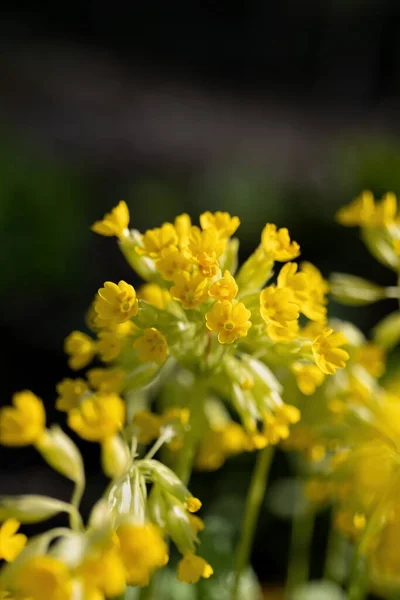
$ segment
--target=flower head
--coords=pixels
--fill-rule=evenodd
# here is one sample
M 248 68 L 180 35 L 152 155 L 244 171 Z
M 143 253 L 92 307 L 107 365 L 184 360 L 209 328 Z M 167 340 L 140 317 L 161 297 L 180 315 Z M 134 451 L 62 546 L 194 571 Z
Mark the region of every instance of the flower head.
M 49 600 L 70 600 L 72 592 L 72 580 L 67 567 L 63 562 L 51 556 L 36 556 L 31 558 L 25 562 L 18 573 L 15 583 L 16 592 L 22 597 L 31 600 L 42 600 L 45 598 Z
M 170 246 L 163 249 L 155 263 L 157 270 L 165 280 L 173 281 L 176 274 L 186 270 L 190 267 L 190 261 L 186 254 L 177 247 L 175 246 Z
M 87 335 L 79 331 L 74 331 L 65 339 L 64 348 L 65 352 L 69 355 L 68 363 L 71 369 L 75 370 L 79 370 L 83 368 L 93 360 L 96 350 L 95 342 Z
M 124 281 L 121 280 L 118 285 L 112 282 L 105 282 L 104 287 L 98 290 L 98 296 L 95 302 L 94 307 L 100 320 L 103 321 L 104 326 L 126 322 L 133 317 L 137 315 L 138 311 L 138 302 L 135 289 Z
M 200 273 L 205 277 L 213 277 L 218 273 L 219 269 L 218 259 L 224 251 L 226 244 L 226 238 L 220 236 L 215 227 L 210 227 L 202 231 L 198 227 L 192 226 L 188 247 L 192 257 L 198 266 Z
M 174 276 L 174 284 L 170 290 L 171 295 L 175 301 L 176 300 L 182 304 L 183 308 L 188 309 L 194 309 L 207 299 L 207 294 L 208 280 L 199 273 L 200 272 L 191 274 L 186 271 L 184 271 Z
M 236 216 L 232 217 L 228 212 L 224 212 L 218 211 L 214 213 L 208 211 L 200 215 L 200 223 L 203 230 L 211 228 L 215 228 L 218 232 L 221 237 L 228 237 L 232 236 L 240 225 L 240 219 Z
M 375 209 L 375 206 L 373 194 L 367 190 L 357 197 L 348 205 L 340 208 L 336 214 L 336 219 L 341 225 L 348 226 L 362 226 L 366 225 L 370 222 Z
M 317 387 L 319 387 L 324 382 L 325 376 L 318 366 L 311 364 L 306 364 L 299 362 L 294 362 L 291 367 L 292 372 L 295 374 L 298 387 L 303 394 L 310 395 L 314 393 Z
M 168 549 L 161 532 L 159 528 L 153 524 L 147 523 L 143 525 L 126 523 L 120 526 L 117 531 L 121 556 L 127 573 L 127 584 L 134 585 L 144 586 L 148 585 L 150 577 L 153 571 L 164 566 L 168 560 Z
M 101 358 L 105 362 L 110 362 L 119 356 L 122 348 L 122 343 L 121 338 L 116 331 L 109 331 L 105 330 L 98 333 L 97 351 Z
M 125 404 L 117 394 L 95 394 L 84 399 L 78 408 L 72 409 L 68 414 L 68 425 L 73 430 L 81 437 L 89 441 L 99 442 L 118 433 L 123 427 L 125 419 Z
M 299 309 L 295 301 L 294 294 L 290 288 L 277 288 L 273 285 L 263 289 L 260 295 L 260 312 L 261 316 L 268 325 L 267 332 L 270 338 L 275 341 L 285 341 L 294 337 L 298 330 Z
M 104 236 L 116 236 L 121 239 L 126 236 L 130 218 L 128 207 L 124 201 L 120 201 L 118 205 L 109 213 L 106 213 L 101 221 L 97 221 L 91 226 L 92 231 Z
M 59 396 L 56 400 L 56 408 L 61 411 L 66 412 L 77 407 L 81 398 L 89 389 L 86 383 L 83 379 L 76 379 L 64 378 L 56 387 Z
M 234 278 L 228 270 L 225 270 L 223 278 L 219 280 L 212 284 L 208 292 L 211 297 L 221 301 L 226 300 L 233 300 L 236 296 L 238 292 L 238 286 Z
M 8 562 L 12 561 L 18 556 L 25 546 L 28 538 L 23 534 L 17 532 L 21 524 L 16 519 L 10 518 L 3 523 L 0 528 L 0 560 L 2 559 Z
M 247 309 L 243 303 L 235 301 L 226 301 L 217 301 L 209 312 L 206 313 L 206 325 L 209 330 L 218 333 L 218 341 L 222 344 L 232 343 L 238 339 L 246 336 L 251 326 L 251 321 L 249 320 L 251 316 L 251 312 Z
M 320 321 L 324 321 L 326 317 L 326 302 L 325 295 L 329 288 L 318 270 L 311 263 L 303 262 L 299 273 L 297 264 L 289 262 L 282 267 L 278 277 L 278 288 L 287 288 L 293 291 L 293 299 L 301 312 L 311 320 Z
M 7 406 L 0 410 L 0 443 L 7 446 L 24 446 L 37 443 L 42 436 L 45 430 L 45 423 L 46 417 L 44 407 L 42 401 L 34 394 L 30 391 L 23 391 L 15 394 L 12 399 L 13 407 Z
M 164 223 L 161 227 L 148 230 L 143 234 L 142 241 L 143 247 L 137 250 L 142 253 L 152 258 L 159 258 L 163 250 L 171 246 L 176 246 L 179 240 L 177 232 L 174 226 L 170 223 Z
M 328 374 L 333 374 L 337 371 L 335 370 L 344 368 L 349 357 L 349 353 L 340 347 L 347 343 L 347 339 L 342 332 L 335 332 L 332 329 L 326 328 L 321 334 L 316 337 L 312 344 L 312 351 L 314 359 L 316 363 L 323 373 Z
M 104 596 L 113 598 L 123 593 L 126 586 L 126 577 L 125 568 L 120 555 L 118 545 L 113 540 L 104 545 L 94 546 L 74 574 L 83 581 L 85 590 L 96 590 L 97 593 L 101 593 L 101 599 Z M 98 597 L 94 596 L 94 600 Z
M 197 583 L 202 578 L 210 578 L 213 573 L 213 570 L 210 564 L 203 558 L 192 553 L 187 553 L 181 560 L 178 565 L 178 580 L 187 583 Z
M 90 386 L 94 389 L 102 393 L 111 393 L 115 392 L 118 393 L 122 387 L 126 374 L 122 369 L 116 368 L 102 369 L 104 368 L 95 368 L 87 371 L 87 376 Z
M 289 233 L 287 228 L 282 228 L 278 230 L 274 224 L 267 223 L 262 232 L 262 246 L 267 256 L 269 256 L 277 261 L 284 262 L 296 258 L 300 253 L 300 247 L 295 241 L 291 241 Z
M 139 353 L 139 357 L 141 361 L 146 363 L 154 361 L 160 365 L 165 362 L 168 355 L 168 346 L 165 337 L 155 328 L 148 328 L 144 330 L 143 335 L 134 342 L 133 346 Z

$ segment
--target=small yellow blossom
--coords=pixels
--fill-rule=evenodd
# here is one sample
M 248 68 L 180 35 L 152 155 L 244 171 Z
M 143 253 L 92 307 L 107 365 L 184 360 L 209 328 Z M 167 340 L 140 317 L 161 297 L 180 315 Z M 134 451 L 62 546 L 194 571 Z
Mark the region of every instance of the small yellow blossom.
M 397 200 L 396 195 L 390 192 L 386 193 L 380 201 L 376 203 L 374 212 L 370 221 L 368 225 L 375 227 L 381 227 L 388 226 L 392 225 L 395 221 L 397 210 Z
M 196 466 L 199 470 L 208 471 L 212 471 L 217 469 L 224 463 L 227 458 L 251 449 L 251 442 L 247 433 L 238 423 L 232 422 L 227 423 L 212 428 L 202 439 L 199 445 L 196 457 Z
M 348 205 L 340 208 L 336 214 L 336 219 L 339 224 L 346 226 L 364 226 L 369 224 L 375 209 L 374 197 L 370 191 L 366 190 L 361 195 L 357 197 Z
M 218 211 L 214 213 L 208 211 L 200 215 L 200 223 L 203 230 L 211 228 L 215 228 L 221 237 L 231 237 L 235 232 L 238 228 L 240 224 L 240 219 L 236 216 L 232 217 L 228 212 L 224 212 Z
M 287 323 L 287 325 L 283 327 L 273 324 L 268 325 L 267 329 L 267 333 L 270 339 L 275 342 L 286 342 L 291 340 L 295 338 L 298 334 L 299 330 L 299 326 L 298 321 L 292 321 Z
M 192 225 L 191 220 L 189 214 L 184 213 L 179 215 L 175 218 L 174 223 L 175 228 L 178 238 L 179 248 L 185 248 L 188 244 L 191 227 Z
M 107 369 L 99 368 L 95 368 L 88 371 L 87 374 L 88 381 L 91 387 L 96 390 L 103 393 L 110 393 L 114 392 L 118 393 L 121 389 L 126 375 L 126 372 L 118 368 Z
M 158 437 L 160 434 L 160 430 L 162 423 L 162 419 L 160 416 L 153 413 L 147 410 L 141 410 L 136 413 L 133 418 L 132 423 L 134 425 L 140 430 L 137 436 L 139 443 L 148 444 Z
M 226 300 L 233 300 L 236 296 L 238 292 L 238 286 L 234 278 L 231 274 L 229 270 L 225 270 L 223 278 L 219 280 L 212 284 L 208 292 L 211 297 L 221 301 Z
M 319 335 L 315 339 L 312 344 L 312 351 L 314 359 L 316 363 L 323 373 L 328 374 L 333 374 L 337 371 L 335 370 L 344 368 L 349 357 L 349 353 L 340 347 L 347 343 L 347 339 L 342 332 L 336 332 L 332 329 L 327 328 Z
M 267 223 L 262 232 L 262 246 L 267 256 L 272 258 L 277 261 L 284 262 L 296 258 L 300 253 L 300 247 L 295 241 L 291 241 L 289 233 L 287 228 L 282 228 L 278 230 L 274 224 Z
M 107 330 L 99 332 L 98 336 L 97 351 L 101 358 L 104 362 L 108 362 L 112 361 L 119 356 L 122 349 L 122 342 L 120 337 L 116 331 L 105 331 Z
M 190 514 L 188 516 L 191 528 L 196 535 L 200 532 L 204 530 L 205 526 L 203 520 L 196 515 Z
M 24 446 L 37 443 L 42 436 L 45 430 L 45 422 L 46 418 L 45 411 L 42 401 L 34 394 L 30 391 L 22 391 L 13 395 L 12 402 L 13 406 L 7 406 L 0 409 L 0 443 L 7 446 Z
M 385 353 L 382 347 L 372 342 L 366 342 L 356 350 L 354 360 L 360 364 L 374 377 L 379 378 L 384 374 L 386 366 L 385 363 Z
M 191 263 L 188 257 L 179 249 L 175 246 L 170 246 L 162 250 L 158 258 L 155 263 L 157 270 L 165 280 L 173 281 L 176 274 L 182 271 L 185 271 L 189 269 Z
M 228 344 L 232 343 L 238 339 L 246 336 L 251 326 L 251 321 L 249 320 L 251 316 L 251 312 L 247 309 L 243 303 L 235 301 L 230 302 L 225 300 L 216 302 L 210 311 L 206 313 L 206 327 L 210 330 L 218 333 L 218 341 L 222 344 Z
M 282 267 L 278 277 L 278 288 L 288 288 L 292 290 L 293 294 L 293 300 L 297 305 L 300 311 L 311 320 L 320 321 L 325 321 L 327 309 L 324 305 L 326 302 L 325 295 L 328 291 L 328 287 L 321 275 L 318 269 L 311 264 L 306 262 L 301 264 L 301 271 L 298 272 L 298 268 L 297 264 L 289 262 Z
M 89 441 L 99 442 L 118 433 L 123 427 L 125 419 L 125 404 L 117 394 L 95 394 L 84 399 L 78 408 L 72 409 L 68 414 L 68 425 L 73 430 L 81 437 Z
M 137 315 L 138 311 L 138 302 L 135 289 L 124 281 L 121 280 L 118 285 L 112 282 L 105 282 L 104 287 L 98 290 L 98 294 L 94 306 L 100 320 L 105 324 L 103 325 L 123 323 L 128 320 Z
M 136 250 L 140 253 L 144 254 L 152 258 L 159 258 L 161 254 L 162 250 L 171 246 L 176 246 L 179 240 L 177 232 L 174 226 L 170 223 L 164 223 L 161 227 L 148 230 L 145 232 L 142 238 L 143 247 Z
M 160 309 L 165 309 L 167 305 L 171 299 L 171 296 L 168 290 L 162 288 L 158 285 L 154 283 L 147 283 L 142 285 L 139 289 L 137 293 L 137 297 Z
M 133 347 L 138 351 L 140 360 L 143 362 L 148 363 L 154 361 L 160 365 L 164 363 L 168 355 L 168 346 L 165 337 L 155 328 L 148 328 L 144 330 L 143 335 L 134 342 Z
M 200 500 L 198 498 L 194 497 L 189 497 L 186 501 L 186 506 L 187 510 L 191 513 L 194 513 L 201 509 L 202 504 Z
M 207 299 L 208 295 L 207 294 L 208 280 L 199 273 L 188 274 L 185 270 L 174 277 L 174 286 L 171 287 L 170 292 L 173 299 L 181 303 L 184 309 L 194 309 Z
M 21 525 L 16 519 L 10 518 L 3 523 L 0 528 L 0 560 L 4 560 L 11 563 L 20 553 L 26 545 L 27 538 L 24 534 L 16 533 Z
M 220 237 L 217 230 L 213 226 L 202 231 L 194 225 L 191 230 L 188 247 L 192 257 L 197 264 L 200 272 L 205 277 L 212 277 L 216 276 L 219 270 L 219 266 L 218 259 L 224 251 L 226 246 L 226 238 Z
M 260 297 L 260 311 L 261 315 L 267 324 L 274 324 L 278 326 L 285 327 L 289 322 L 296 321 L 299 317 L 299 312 L 297 304 L 295 303 L 294 294 L 290 288 L 277 288 L 274 286 L 270 286 L 261 291 Z
M 119 527 L 117 531 L 122 559 L 126 570 L 128 585 L 138 585 L 143 587 L 148 585 L 150 577 L 153 571 L 164 566 L 168 560 L 168 549 L 161 532 L 159 528 L 153 524 L 148 523 L 144 525 L 130 524 L 124 524 Z
M 66 412 L 77 407 L 82 396 L 88 391 L 88 387 L 86 383 L 83 379 L 76 379 L 64 378 L 56 387 L 59 396 L 56 400 L 56 408 L 61 411 Z
M 96 350 L 95 342 L 87 335 L 79 331 L 74 331 L 65 339 L 64 350 L 69 356 L 68 364 L 71 369 L 75 370 L 79 370 L 85 367 L 93 360 Z
M 119 203 L 110 213 L 106 213 L 102 220 L 94 223 L 91 228 L 94 232 L 104 236 L 116 236 L 121 239 L 125 237 L 128 231 L 129 219 L 130 221 L 129 209 L 124 201 L 120 201 Z
M 72 582 L 70 574 L 66 565 L 58 559 L 51 556 L 36 556 L 26 561 L 21 568 L 15 582 L 15 590 L 22 596 L 31 600 L 70 600 L 72 593 Z
M 291 367 L 292 372 L 295 374 L 298 387 L 303 394 L 310 395 L 314 393 L 317 387 L 319 387 L 323 382 L 325 378 L 324 374 L 318 366 L 311 364 L 306 364 L 299 362 L 294 362 Z
M 181 560 L 178 565 L 178 580 L 187 583 L 197 583 L 202 577 L 207 579 L 210 578 L 213 573 L 212 567 L 203 558 L 192 553 L 187 553 Z
M 276 408 L 274 414 L 270 413 L 265 413 L 263 416 L 263 433 L 270 444 L 276 444 L 288 438 L 290 433 L 289 425 L 297 423 L 301 416 L 298 408 L 290 405 L 285 404 Z
M 119 553 L 118 545 L 111 542 L 104 547 L 92 548 L 90 552 L 85 558 L 74 574 L 79 578 L 83 580 L 85 589 L 100 591 L 104 596 L 112 598 L 118 596 L 124 592 L 126 586 L 125 581 L 125 568 Z

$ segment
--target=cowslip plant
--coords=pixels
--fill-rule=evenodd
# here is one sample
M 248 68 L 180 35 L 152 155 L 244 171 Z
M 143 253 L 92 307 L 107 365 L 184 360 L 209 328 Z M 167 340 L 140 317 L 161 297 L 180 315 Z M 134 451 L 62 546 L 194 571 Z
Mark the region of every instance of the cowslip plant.
M 48 428 L 42 401 L 29 390 L 15 394 L 11 405 L 0 410 L 0 443 L 10 446 L 34 446 L 50 466 L 75 484 L 70 503 L 43 496 L 0 497 L 0 558 L 7 562 L 0 572 L 0 589 L 6 599 L 95 600 L 125 596 L 129 587 L 142 588 L 142 598 L 151 598 L 155 572 L 167 565 L 171 542 L 181 554 L 176 575 L 180 581 L 194 584 L 213 575 L 213 568 L 197 550 L 204 523 L 196 514 L 202 503 L 187 488 L 193 468 L 209 471 L 219 468 L 228 457 L 244 452 L 258 452 L 248 492 L 230 594 L 233 600 L 242 599 L 241 580 L 247 566 L 275 445 L 292 446 L 301 451 L 319 448 L 325 453 L 327 432 L 318 418 L 301 419 L 309 394 L 324 396 L 319 411 L 330 411 L 330 401 L 346 402 L 353 370 L 363 359 L 352 359 L 359 345 L 350 343 L 337 324 L 326 321 L 328 285 L 316 267 L 307 262 L 295 263 L 301 247 L 291 239 L 287 229 L 266 224 L 255 252 L 238 268 L 238 239 L 233 237 L 240 224 L 239 218 L 224 212 L 202 213 L 199 226 L 193 225 L 187 213 L 142 234 L 129 226 L 130 216 L 126 203 L 122 201 L 91 228 L 102 236 L 116 237 L 124 258 L 145 283 L 136 290 L 128 281 L 106 282 L 98 291 L 86 315 L 89 334 L 74 330 L 64 342 L 70 368 L 79 372 L 95 362 L 83 376 L 64 379 L 57 386 L 56 408 L 66 414 L 68 427 L 83 439 L 101 445 L 101 468 L 110 481 L 102 497 L 95 504 L 86 524 L 78 510 L 85 485 L 83 460 L 74 442 L 56 424 Z M 20 524 L 43 521 L 59 512 L 69 513 L 70 527 L 51 529 L 29 540 L 17 531 Z M 343 397 L 337 398 L 331 390 L 341 388 Z M 306 430 L 306 443 L 300 444 L 302 428 Z M 340 387 L 340 373 L 346 382 Z

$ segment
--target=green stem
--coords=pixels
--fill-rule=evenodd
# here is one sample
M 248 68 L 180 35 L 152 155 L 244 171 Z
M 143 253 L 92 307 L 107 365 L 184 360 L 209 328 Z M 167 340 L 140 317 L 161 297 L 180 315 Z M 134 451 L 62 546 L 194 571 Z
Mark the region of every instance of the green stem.
M 256 461 L 247 495 L 244 516 L 241 529 L 241 533 L 236 553 L 235 577 L 232 598 L 232 600 L 239 600 L 240 596 L 240 582 L 242 574 L 249 564 L 251 551 L 254 540 L 259 514 L 267 485 L 268 477 L 274 452 L 274 446 L 268 446 L 259 452 Z
M 348 546 L 347 541 L 338 531 L 334 526 L 334 514 L 332 514 L 332 520 L 328 537 L 325 562 L 323 574 L 323 579 L 331 581 L 336 583 L 342 585 L 346 576 L 346 568 L 348 557 Z
M 82 529 L 82 520 L 80 516 L 79 509 L 85 487 L 85 483 L 84 479 L 76 482 L 71 499 L 71 504 L 75 510 L 70 515 L 70 526 L 74 531 L 78 531 Z
M 295 589 L 308 581 L 309 576 L 311 547 L 314 528 L 315 514 L 311 511 L 293 516 L 289 556 L 288 572 L 287 576 L 285 597 L 289 598 Z

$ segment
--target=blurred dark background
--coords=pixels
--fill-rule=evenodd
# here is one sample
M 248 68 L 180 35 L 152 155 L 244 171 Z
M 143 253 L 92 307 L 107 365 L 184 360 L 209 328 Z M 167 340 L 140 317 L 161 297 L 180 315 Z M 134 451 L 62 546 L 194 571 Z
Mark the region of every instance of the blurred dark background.
M 187 210 L 194 219 L 204 210 L 227 210 L 240 216 L 241 257 L 251 253 L 267 220 L 287 227 L 302 247 L 302 258 L 313 261 L 327 277 L 334 269 L 357 274 L 385 284 L 393 284 L 392 275 L 372 260 L 358 238 L 358 231 L 342 229 L 332 220 L 336 209 L 367 187 L 379 195 L 388 190 L 400 193 L 400 37 L 400 4 L 394 0 L 345 0 L 286 2 L 212 2 L 170 3 L 94 2 L 79 5 L 63 1 L 46 7 L 26 2 L 4 3 L 0 23 L 0 191 L 2 359 L 1 363 L 2 403 L 8 403 L 13 391 L 29 387 L 46 400 L 50 421 L 60 418 L 54 413 L 55 383 L 69 374 L 61 346 L 70 330 L 84 328 L 84 312 L 98 287 L 106 280 L 130 279 L 130 273 L 114 242 L 91 233 L 88 226 L 123 199 L 129 203 L 132 227 L 144 230 Z M 34 451 L 0 449 L 0 491 L 66 494 L 69 486 L 45 470 Z M 279 550 L 269 548 L 265 539 L 269 518 L 266 513 L 253 561 L 262 578 L 280 580 L 284 575 L 286 533 Z M 333 315 L 353 319 L 366 333 L 391 307 L 387 304 L 355 310 L 332 304 Z M 227 485 L 232 493 L 246 479 L 251 457 L 230 462 L 213 481 L 215 490 Z M 100 489 L 97 448 L 87 443 L 91 489 Z M 202 486 L 202 476 L 193 485 Z

